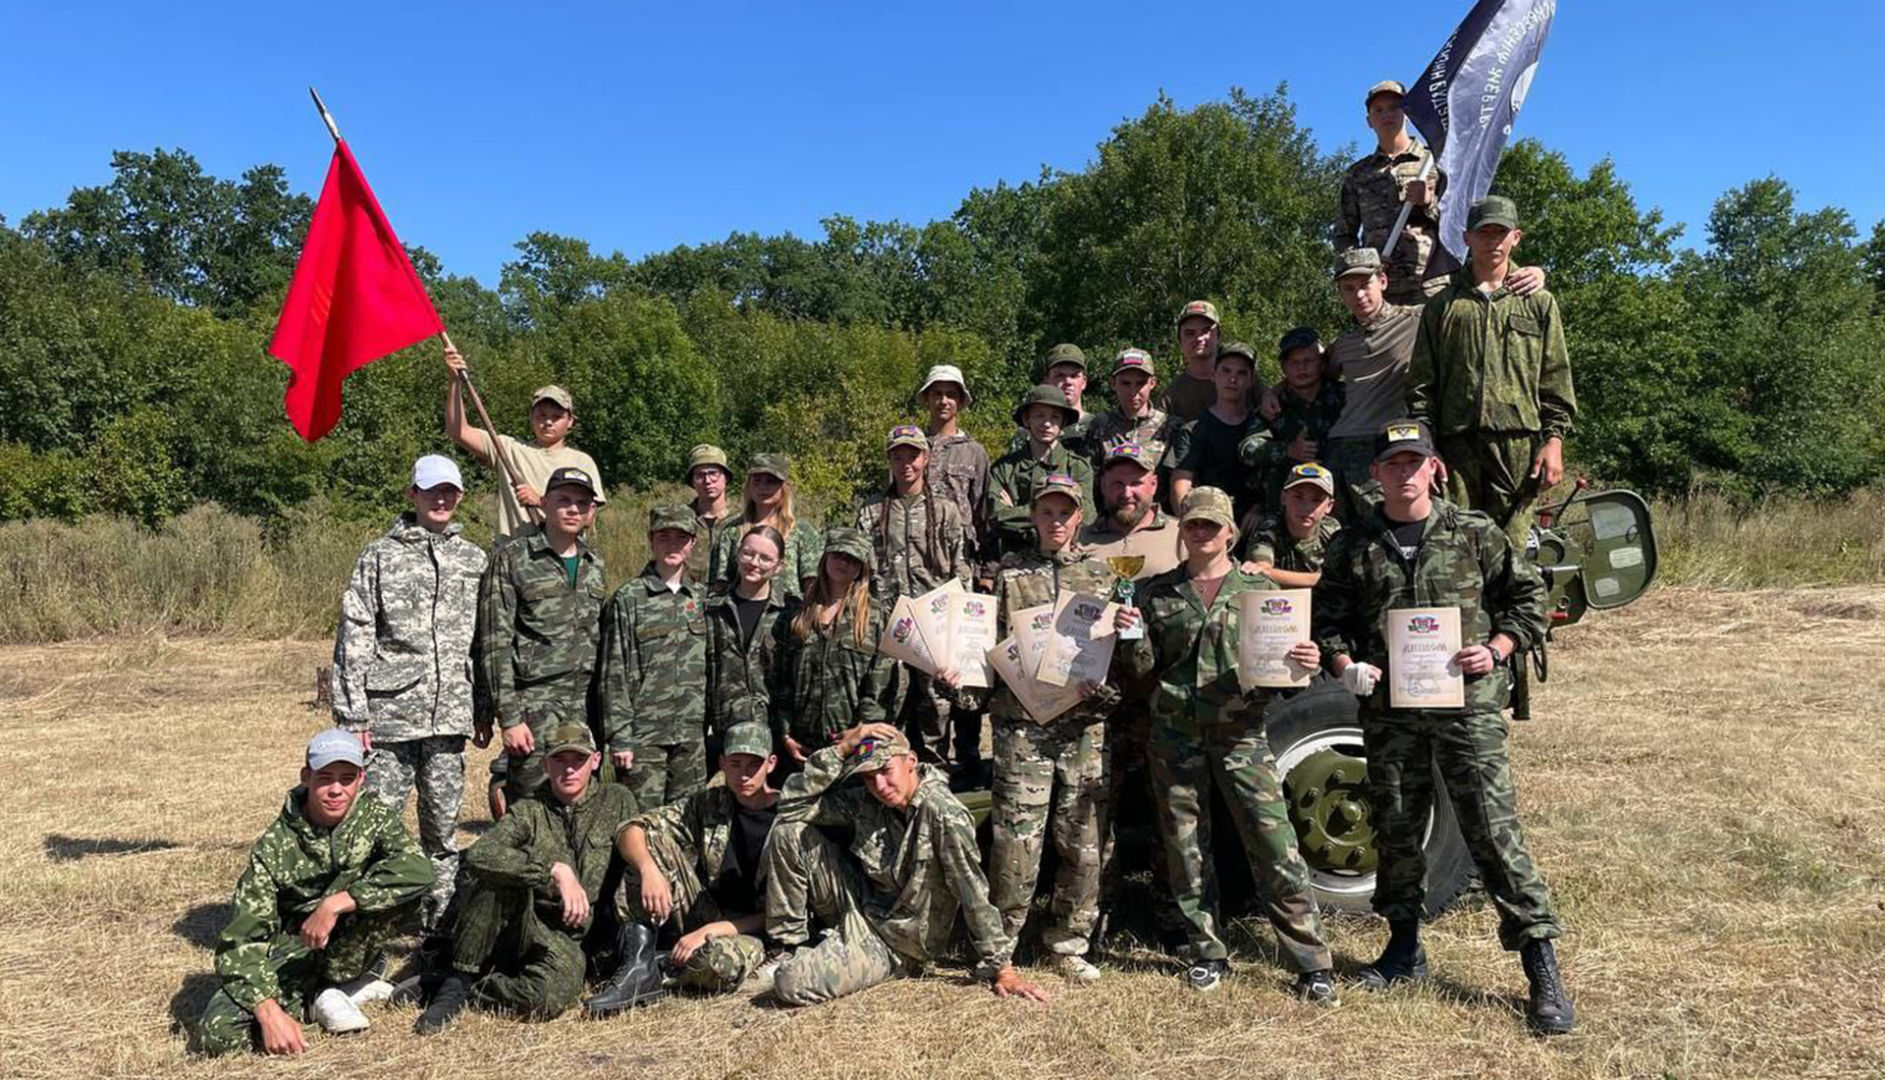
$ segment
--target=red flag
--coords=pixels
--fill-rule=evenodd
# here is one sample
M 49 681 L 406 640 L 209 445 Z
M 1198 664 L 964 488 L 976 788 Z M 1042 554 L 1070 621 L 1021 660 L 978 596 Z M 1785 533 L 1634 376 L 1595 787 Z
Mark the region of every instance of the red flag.
M 288 417 L 304 440 L 312 442 L 324 436 L 340 418 L 342 382 L 353 370 L 443 330 L 443 325 L 417 275 L 344 141 L 338 143 L 268 352 L 286 364 L 292 372 L 284 403 Z

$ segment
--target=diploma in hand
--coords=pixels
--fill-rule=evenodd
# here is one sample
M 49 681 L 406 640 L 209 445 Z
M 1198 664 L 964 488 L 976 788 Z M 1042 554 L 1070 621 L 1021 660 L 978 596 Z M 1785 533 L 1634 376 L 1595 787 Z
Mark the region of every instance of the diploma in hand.
M 1239 669 L 1245 686 L 1274 689 L 1293 688 L 1309 685 L 1315 669 L 1300 666 L 1288 657 L 1289 650 L 1310 638 L 1311 590 L 1296 590 L 1246 592 L 1240 596 Z
M 1135 595 L 1134 578 L 1144 569 L 1145 555 L 1114 555 L 1106 558 L 1106 562 L 1118 580 L 1114 589 L 1114 598 L 1124 607 L 1132 607 Z M 1143 621 L 1118 632 L 1118 638 L 1126 640 L 1135 640 L 1144 637 Z
M 1464 707 L 1464 676 L 1453 659 L 1462 647 L 1459 611 L 1458 607 L 1393 609 L 1387 613 L 1389 706 L 1398 709 L 1439 709 Z

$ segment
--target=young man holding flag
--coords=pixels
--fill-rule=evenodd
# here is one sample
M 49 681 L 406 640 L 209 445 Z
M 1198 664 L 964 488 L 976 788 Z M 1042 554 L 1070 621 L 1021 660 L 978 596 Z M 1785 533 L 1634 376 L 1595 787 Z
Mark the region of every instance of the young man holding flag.
M 446 406 L 445 432 L 450 438 L 483 461 L 496 467 L 496 454 L 503 454 L 508 484 L 499 486 L 497 541 L 509 540 L 542 521 L 543 495 L 548 478 L 555 470 L 569 468 L 579 469 L 595 480 L 595 504 L 598 509 L 607 503 L 596 464 L 589 454 L 568 445 L 567 437 L 576 422 L 572 396 L 562 386 L 546 385 L 534 391 L 530 413 L 531 442 L 522 442 L 505 435 L 486 432 L 469 421 L 465 412 L 462 376 L 466 369 L 462 356 L 448 344 L 443 355 L 451 377 Z

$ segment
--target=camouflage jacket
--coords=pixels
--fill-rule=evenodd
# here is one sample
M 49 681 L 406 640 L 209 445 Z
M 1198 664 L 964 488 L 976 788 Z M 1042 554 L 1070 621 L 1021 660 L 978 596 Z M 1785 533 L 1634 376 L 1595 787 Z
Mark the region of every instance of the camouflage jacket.
M 1207 611 L 1185 565 L 1142 585 L 1138 604 L 1147 625 L 1145 638 L 1122 643 L 1122 666 L 1135 677 L 1157 676 L 1152 703 L 1154 725 L 1181 732 L 1195 732 L 1214 724 L 1256 724 L 1270 695 L 1264 690 L 1245 691 L 1240 685 L 1237 658 L 1241 621 L 1240 595 L 1248 592 L 1277 590 L 1278 586 L 1265 575 L 1246 574 L 1233 565 Z
M 1063 592 L 1111 600 L 1117 578 L 1103 562 L 1090 557 L 1085 549 L 1075 546 L 1049 555 L 1037 551 L 1011 553 L 1003 558 L 995 587 L 999 616 L 998 641 L 1012 632 L 1017 612 L 1056 602 Z M 1104 719 L 1119 702 L 1119 691 L 1109 683 L 1081 703 L 1055 719 L 1054 723 L 1086 724 Z M 1032 718 L 1004 685 L 990 701 L 991 712 L 1004 719 L 1027 720 Z
M 1066 474 L 1078 481 L 1083 489 L 1082 502 L 1083 518 L 1091 520 L 1099 504 L 1095 494 L 1093 470 L 1089 462 L 1058 442 L 1043 459 L 1037 459 L 1028 451 L 1006 454 L 991 467 L 988 516 L 991 536 L 990 552 L 996 558 L 1012 551 L 1033 549 L 1038 544 L 1031 518 L 1031 501 L 1035 488 L 1050 474 Z
M 1334 246 L 1338 253 L 1356 246 L 1374 247 L 1379 252 L 1399 214 L 1409 184 L 1416 179 L 1432 153 L 1416 141 L 1407 151 L 1392 157 L 1378 150 L 1353 163 L 1344 175 L 1340 195 L 1340 215 L 1334 229 Z M 1381 252 L 1393 291 L 1398 295 L 1419 295 L 1419 283 L 1428 277 L 1438 233 L 1439 201 L 1446 188 L 1446 177 L 1436 167 L 1430 178 L 1428 202 L 1415 207 L 1393 252 Z
M 1325 378 L 1315 398 L 1306 401 L 1284 387 L 1277 390 L 1280 412 L 1265 425 L 1260 423 L 1239 445 L 1239 455 L 1244 464 L 1259 471 L 1261 498 L 1266 505 L 1276 506 L 1280 497 L 1281 485 L 1295 462 L 1289 455 L 1290 446 L 1300 434 L 1317 443 L 1319 452 L 1326 455 L 1329 435 L 1345 407 L 1346 391 L 1340 382 Z
M 788 598 L 796 600 L 804 596 L 804 581 L 817 578 L 822 552 L 822 540 L 818 530 L 807 522 L 797 520 L 790 534 L 785 537 L 785 548 L 774 580 L 776 589 L 782 589 Z M 715 576 L 708 580 L 709 588 L 717 591 L 730 586 L 737 573 L 737 551 L 748 530 L 744 514 L 735 514 L 723 520 L 718 537 L 718 551 L 712 560 Z
M 885 600 L 924 594 L 953 576 L 968 586 L 973 576 L 964 526 L 957 506 L 941 494 L 927 492 L 905 498 L 881 491 L 867 498 L 858 509 L 854 524 L 871 540 L 873 552 L 872 585 Z
M 781 589 L 772 589 L 749 642 L 743 641 L 733 592 L 718 593 L 709 598 L 706 610 L 708 645 L 709 727 L 722 734 L 735 722 L 750 720 L 768 722 L 770 713 L 770 675 L 779 646 L 777 634 L 780 623 L 789 623 L 798 610 L 799 602 L 787 599 Z
M 1484 643 L 1497 632 L 1511 636 L 1520 652 L 1539 642 L 1545 632 L 1545 585 L 1530 559 L 1514 549 L 1502 530 L 1487 516 L 1435 498 L 1414 560 L 1404 559 L 1379 506 L 1363 523 L 1341 530 L 1329 546 L 1312 607 L 1314 636 L 1327 664 L 1339 652 L 1387 671 L 1388 653 L 1384 629 L 1388 610 L 1411 607 L 1459 607 L 1463 644 Z M 1504 707 L 1509 689 L 1509 665 L 1466 681 L 1467 711 L 1498 711 Z M 1384 678 L 1364 707 L 1378 713 L 1387 709 L 1388 685 Z
M 479 579 L 487 563 L 485 552 L 462 537 L 462 526 L 454 521 L 440 535 L 423 528 L 408 512 L 362 551 L 343 597 L 334 650 L 333 713 L 337 725 L 352 731 L 370 731 L 376 742 L 401 742 L 436 736 L 471 736 L 473 717 L 471 654 Z
M 683 576 L 679 590 L 673 592 L 654 573 L 652 563 L 640 577 L 621 586 L 604 609 L 597 672 L 598 708 L 609 752 L 639 747 L 692 744 L 703 738 L 708 706 L 708 650 L 705 587 Z
M 826 745 L 839 733 L 858 724 L 887 721 L 897 687 L 897 662 L 877 649 L 884 623 L 884 610 L 873 601 L 864 645 L 857 645 L 848 608 L 842 606 L 831 627 L 815 631 L 804 641 L 793 630 L 791 619 L 780 618 L 774 625 L 774 658 L 769 675 L 772 724 L 775 733 L 791 735 L 807 752 Z
M 722 575 L 720 559 L 724 554 L 722 547 L 722 537 L 730 523 L 738 520 L 738 513 L 730 508 L 726 513 L 711 519 L 696 512 L 696 519 L 698 526 L 697 540 L 687 562 L 687 573 L 692 580 L 703 584 L 713 582 L 731 574 Z
M 562 805 L 547 787 L 512 804 L 508 812 L 463 853 L 463 865 L 476 879 L 495 887 L 527 891 L 543 926 L 558 928 L 579 937 L 585 928 L 566 929 L 562 917 L 561 893 L 551 877 L 552 866 L 560 862 L 571 867 L 593 907 L 604 899 L 602 895 L 615 849 L 613 840 L 622 826 L 635 816 L 638 809 L 634 795 L 624 785 L 603 783 L 594 775 L 574 804 Z
M 586 702 L 597 654 L 601 610 L 607 593 L 602 557 L 578 541 L 578 584 L 572 588 L 563 563 L 539 531 L 497 547 L 480 584 L 476 660 L 483 691 L 488 694 L 500 726 L 508 728 L 526 722 L 526 712 L 542 709 L 557 710 L 564 718 L 580 722 L 586 715 Z
M 957 505 L 964 528 L 966 555 L 973 565 L 984 560 L 984 540 L 987 531 L 988 491 L 991 461 L 984 447 L 969 436 L 960 432 L 949 436 L 932 436 L 925 483 Z
M 1107 445 L 1122 438 L 1134 440 L 1151 455 L 1154 460 L 1162 463 L 1180 425 L 1176 419 L 1162 409 L 1153 407 L 1141 418 L 1127 418 L 1115 407 L 1095 417 L 1085 433 L 1089 454 L 1096 476 L 1102 471 Z
M 1569 437 L 1577 410 L 1561 315 L 1555 298 L 1544 289 L 1522 298 L 1502 287 L 1489 295 L 1477 291 L 1468 266 L 1455 273 L 1444 291 L 1428 302 L 1422 314 L 1406 385 L 1408 414 L 1428 421 L 1436 437 L 1474 433 L 1536 433 Z
M 231 899 L 232 914 L 215 947 L 215 971 L 233 1001 L 251 1011 L 263 1000 L 278 999 L 282 992 L 275 973 L 285 956 L 305 951 L 297 935 L 302 923 L 328 895 L 349 892 L 359 913 L 383 912 L 417 902 L 431 889 L 436 875 L 431 862 L 401 822 L 398 812 L 362 791 L 345 818 L 331 830 L 317 829 L 302 812 L 307 789 L 298 786 L 289 793 L 278 815 L 255 842 Z
M 949 790 L 946 774 L 931 765 L 919 765 L 920 786 L 908 806 L 899 810 L 883 805 L 860 784 L 842 783 L 851 773 L 835 747 L 827 747 L 809 757 L 802 772 L 788 781 L 780 799 L 778 824 L 803 823 L 848 829 L 848 850 L 859 860 L 870 889 L 864 912 L 873 927 L 899 955 L 921 968 L 946 951 L 960 909 L 975 953 L 989 974 L 1009 962 L 1015 944 L 1005 931 L 999 911 L 990 902 L 972 815 Z
M 1314 533 L 1300 540 L 1293 539 L 1283 518 L 1272 512 L 1258 512 L 1247 516 L 1240 544 L 1240 558 L 1244 561 L 1270 564 L 1275 569 L 1295 572 L 1314 573 L 1322 570 L 1329 541 L 1341 530 L 1341 524 L 1331 515 L 1326 515 L 1318 522 Z
M 664 837 L 693 858 L 700 883 L 707 892 L 715 892 L 720 885 L 731 840 L 732 824 L 738 805 L 730 789 L 721 784 L 701 790 L 688 797 L 642 813 L 627 824 L 639 825 L 647 833 Z M 765 862 L 762 858 L 755 884 L 760 897 L 764 897 Z

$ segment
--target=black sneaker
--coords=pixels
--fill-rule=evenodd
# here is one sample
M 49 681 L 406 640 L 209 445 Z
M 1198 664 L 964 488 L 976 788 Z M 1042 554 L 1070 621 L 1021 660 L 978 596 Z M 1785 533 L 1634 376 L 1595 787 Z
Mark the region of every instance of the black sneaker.
M 470 993 L 469 981 L 461 974 L 454 972 L 444 977 L 431 1000 L 415 1024 L 415 1032 L 422 1036 L 435 1035 L 445 1030 L 468 1005 Z
M 1381 991 L 1398 984 L 1423 980 L 1430 975 L 1430 967 L 1424 948 L 1418 947 L 1410 954 L 1391 948 L 1384 951 L 1378 959 L 1356 971 L 1353 979 L 1364 988 L 1371 991 Z
M 1228 962 L 1222 958 L 1196 961 L 1186 972 L 1185 979 L 1188 986 L 1195 991 L 1204 992 L 1214 991 L 1230 970 Z
M 1549 939 L 1528 941 L 1521 949 L 1521 960 L 1530 985 L 1530 992 L 1527 1007 L 1527 1022 L 1534 1033 L 1547 1036 L 1571 1033 L 1574 1026 L 1574 1007 L 1566 992 L 1556 963 L 1554 947 Z
M 1313 1004 L 1328 1006 L 1339 1005 L 1339 998 L 1333 974 L 1328 968 L 1301 973 L 1295 983 L 1294 992 L 1298 997 Z

